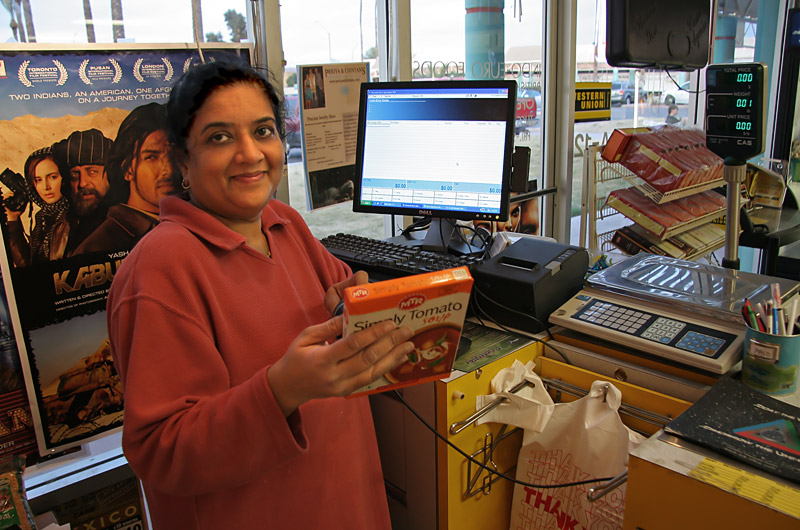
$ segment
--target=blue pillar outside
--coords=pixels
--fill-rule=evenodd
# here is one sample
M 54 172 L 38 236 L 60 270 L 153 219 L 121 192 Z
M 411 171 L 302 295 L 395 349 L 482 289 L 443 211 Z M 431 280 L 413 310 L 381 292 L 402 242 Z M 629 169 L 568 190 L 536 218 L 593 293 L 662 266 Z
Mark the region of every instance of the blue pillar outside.
M 465 0 L 466 13 L 465 19 L 466 56 L 465 75 L 466 79 L 503 79 L 505 75 L 504 42 L 504 21 L 503 8 L 504 0 Z
M 735 42 L 738 18 L 733 16 L 723 16 L 717 18 L 716 23 L 713 60 L 714 64 L 734 63 L 734 58 Z
M 775 50 L 776 40 L 783 40 L 775 37 L 780 33 L 777 30 L 780 0 L 759 0 L 758 9 L 758 20 L 756 32 L 756 40 L 754 54 L 754 61 L 764 63 L 767 67 L 767 99 L 765 105 L 765 109 L 769 108 L 770 101 L 771 77 L 770 73 L 773 72 L 773 61 Z

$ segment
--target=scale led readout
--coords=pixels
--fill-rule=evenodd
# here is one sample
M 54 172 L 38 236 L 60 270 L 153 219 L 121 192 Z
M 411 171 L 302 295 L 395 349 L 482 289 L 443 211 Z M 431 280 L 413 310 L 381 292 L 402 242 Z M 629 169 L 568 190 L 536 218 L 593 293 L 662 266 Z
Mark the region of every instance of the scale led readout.
M 724 159 L 730 157 L 741 161 L 745 161 L 762 153 L 764 149 L 764 132 L 766 123 L 765 102 L 765 90 L 766 66 L 761 63 L 742 63 L 738 64 L 708 65 L 706 72 L 706 145 L 713 152 Z

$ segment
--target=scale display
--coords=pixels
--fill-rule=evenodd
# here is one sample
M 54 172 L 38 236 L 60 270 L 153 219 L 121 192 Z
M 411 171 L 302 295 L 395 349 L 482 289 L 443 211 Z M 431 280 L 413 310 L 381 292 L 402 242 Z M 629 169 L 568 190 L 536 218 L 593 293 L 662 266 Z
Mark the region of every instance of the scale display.
M 713 152 L 723 158 L 732 158 L 743 163 L 747 160 L 762 153 L 764 149 L 764 135 L 766 123 L 765 102 L 765 92 L 766 66 L 762 63 L 727 64 L 709 65 L 706 71 L 706 145 Z

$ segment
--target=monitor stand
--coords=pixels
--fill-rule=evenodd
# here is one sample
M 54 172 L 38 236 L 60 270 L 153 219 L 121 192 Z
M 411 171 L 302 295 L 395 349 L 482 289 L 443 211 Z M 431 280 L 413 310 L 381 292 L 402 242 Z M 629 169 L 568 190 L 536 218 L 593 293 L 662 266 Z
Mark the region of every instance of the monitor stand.
M 466 242 L 456 235 L 458 229 L 456 219 L 451 219 L 433 218 L 421 246 L 422 249 L 437 252 L 448 253 L 456 255 L 466 255 L 479 254 L 483 252 L 482 247 L 477 247 Z
M 419 247 L 424 250 L 455 255 L 481 255 L 485 252 L 484 248 L 466 243 L 460 237 L 456 236 L 457 224 L 456 219 L 449 219 L 433 218 L 428 228 L 425 232 L 421 230 L 393 237 L 385 240 L 396 244 Z

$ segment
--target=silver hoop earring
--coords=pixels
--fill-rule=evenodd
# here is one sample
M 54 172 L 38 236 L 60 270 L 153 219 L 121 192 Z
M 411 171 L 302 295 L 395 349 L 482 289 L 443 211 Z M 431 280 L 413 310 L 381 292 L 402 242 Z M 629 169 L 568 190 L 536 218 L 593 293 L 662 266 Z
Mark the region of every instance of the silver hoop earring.
M 184 190 L 188 190 L 190 187 L 190 182 L 184 177 L 181 182 L 181 185 Z

